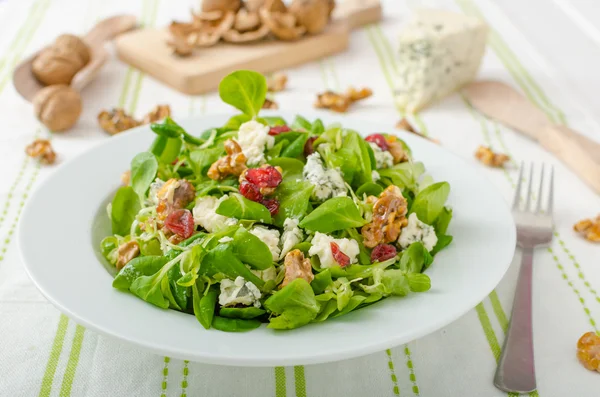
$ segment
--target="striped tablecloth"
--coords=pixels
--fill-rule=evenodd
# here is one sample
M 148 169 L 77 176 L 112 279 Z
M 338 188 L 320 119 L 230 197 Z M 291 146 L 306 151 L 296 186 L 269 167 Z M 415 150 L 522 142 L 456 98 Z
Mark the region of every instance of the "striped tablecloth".
M 500 396 L 505 394 L 493 388 L 492 379 L 507 326 L 518 267 L 516 260 L 499 286 L 473 310 L 444 329 L 407 344 L 361 358 L 320 365 L 267 368 L 219 367 L 162 357 L 89 331 L 60 313 L 39 294 L 26 275 L 14 239 L 22 208 L 39 183 L 55 170 L 51 167 L 42 167 L 25 157 L 22 149 L 35 137 L 50 136 L 35 120 L 30 106 L 15 93 L 10 80 L 13 67 L 25 56 L 62 32 L 84 33 L 100 17 L 123 12 L 137 14 L 144 25 L 166 25 L 172 18 L 187 19 L 190 1 L 144 0 L 119 1 L 115 0 L 5 0 L 0 2 L 0 111 L 2 123 L 0 141 L 0 396 L 293 396 L 302 397 L 347 396 Z M 554 164 L 556 172 L 556 233 L 550 249 L 536 252 L 534 298 L 535 353 L 539 390 L 531 396 L 598 396 L 600 375 L 586 370 L 575 360 L 575 343 L 582 333 L 598 329 L 595 320 L 600 318 L 600 262 L 600 246 L 586 242 L 572 233 L 572 223 L 600 212 L 600 199 L 552 156 L 514 132 L 476 114 L 457 95 L 411 119 L 423 132 L 439 140 L 446 147 L 481 168 L 472 155 L 481 143 L 511 155 L 511 165 L 506 171 L 485 169 L 487 175 L 509 201 L 516 182 L 516 164 L 524 160 Z M 490 0 L 439 0 L 426 3 L 482 17 L 494 28 L 480 76 L 503 80 L 519 88 L 552 119 L 596 137 L 600 129 L 583 96 L 569 85 L 574 76 L 565 74 L 565 64 L 550 61 L 558 55 L 540 50 L 566 44 L 536 46 L 512 21 L 523 21 L 523 16 L 506 1 L 500 8 Z M 350 85 L 371 87 L 376 94 L 350 111 L 353 116 L 388 124 L 391 131 L 399 118 L 391 93 L 395 82 L 397 66 L 393 51 L 395 38 L 416 2 L 385 1 L 385 20 L 354 32 L 348 52 L 287 71 L 290 88 L 275 97 L 282 109 L 298 110 L 310 108 L 317 91 L 344 89 Z M 193 97 L 182 95 L 113 59 L 84 94 L 84 113 L 75 130 L 51 138 L 62 162 L 109 138 L 98 128 L 95 117 L 100 110 L 118 105 L 140 117 L 158 103 L 170 103 L 176 117 L 228 111 L 215 94 Z M 554 31 L 561 29 L 544 23 L 545 6 L 555 12 L 551 1 L 528 1 L 529 22 Z M 572 64 L 594 62 L 597 48 L 578 52 Z

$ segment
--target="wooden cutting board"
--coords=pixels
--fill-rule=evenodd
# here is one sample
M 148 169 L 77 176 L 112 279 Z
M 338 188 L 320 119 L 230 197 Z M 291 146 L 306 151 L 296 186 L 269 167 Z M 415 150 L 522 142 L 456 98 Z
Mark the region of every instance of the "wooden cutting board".
M 221 79 L 232 71 L 246 69 L 267 73 L 292 67 L 343 51 L 348 47 L 350 31 L 365 24 L 377 22 L 381 19 L 381 6 L 379 0 L 347 0 L 337 6 L 332 20 L 324 32 L 317 35 L 307 36 L 295 42 L 273 40 L 248 44 L 236 44 L 220 43 L 212 47 L 198 49 L 189 57 L 179 57 L 173 54 L 171 48 L 166 45 L 169 34 L 167 29 L 141 29 L 120 35 L 116 41 L 116 47 L 119 58 L 130 65 L 148 74 L 177 90 L 186 94 L 202 94 L 216 89 Z

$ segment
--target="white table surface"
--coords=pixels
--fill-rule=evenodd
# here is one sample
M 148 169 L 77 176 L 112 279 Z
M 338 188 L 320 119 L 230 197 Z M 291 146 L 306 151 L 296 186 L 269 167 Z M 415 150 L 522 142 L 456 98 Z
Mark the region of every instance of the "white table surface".
M 47 302 L 29 281 L 17 252 L 14 234 L 23 205 L 39 183 L 54 171 L 54 167 L 40 167 L 25 158 L 23 148 L 36 136 L 49 135 L 33 118 L 31 106 L 18 97 L 10 82 L 10 73 L 17 61 L 62 32 L 83 33 L 98 18 L 122 12 L 134 13 L 151 24 L 164 25 L 174 18 L 185 19 L 192 1 L 143 0 L 119 1 L 35 0 L 0 0 L 0 111 L 3 130 L 0 135 L 0 396 L 283 396 L 312 397 L 339 396 L 505 396 L 491 384 L 509 313 L 518 269 L 518 256 L 498 288 L 471 312 L 441 330 L 406 345 L 364 357 L 335 363 L 283 368 L 259 368 L 219 367 L 161 357 L 94 333 L 68 319 Z M 489 46 L 480 76 L 503 80 L 530 93 L 549 115 L 595 139 L 599 138 L 600 38 L 600 3 L 590 0 L 501 1 L 485 0 L 385 1 L 385 19 L 379 26 L 363 28 L 353 33 L 349 52 L 287 71 L 291 88 L 275 97 L 282 109 L 309 109 L 316 93 L 326 88 L 341 89 L 351 85 L 372 87 L 376 95 L 353 109 L 350 115 L 388 124 L 391 131 L 398 118 L 387 78 L 394 80 L 394 62 L 386 43 L 393 45 L 398 31 L 409 16 L 410 8 L 422 4 L 473 12 L 473 4 L 498 34 L 496 41 Z M 529 161 L 552 163 L 556 170 L 556 238 L 549 250 L 536 251 L 534 298 L 535 355 L 539 389 L 531 396 L 598 396 L 600 374 L 585 370 L 575 359 L 575 343 L 583 333 L 594 329 L 600 317 L 600 299 L 595 289 L 600 288 L 600 246 L 584 241 L 571 231 L 575 221 L 600 213 L 600 199 L 552 156 L 514 132 L 470 113 L 457 95 L 419 114 L 427 132 L 450 150 L 470 160 L 474 167 L 483 167 L 472 158 L 478 144 L 490 145 L 513 156 L 514 162 Z M 84 91 L 84 113 L 75 130 L 51 137 L 61 162 L 108 138 L 98 127 L 94 116 L 102 109 L 122 105 L 140 117 L 158 103 L 170 103 L 176 117 L 228 111 L 215 94 L 192 98 L 178 93 L 112 59 L 95 82 Z M 517 171 L 514 165 L 505 171 L 485 169 L 490 180 L 500 188 L 506 200 L 510 200 Z

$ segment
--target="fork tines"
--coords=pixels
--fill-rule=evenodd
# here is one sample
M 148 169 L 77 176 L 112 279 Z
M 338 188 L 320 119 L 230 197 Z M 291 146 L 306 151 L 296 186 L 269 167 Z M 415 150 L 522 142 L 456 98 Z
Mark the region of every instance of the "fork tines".
M 524 206 L 522 206 L 522 199 L 521 195 L 524 178 L 525 163 L 523 161 L 520 168 L 518 179 L 513 202 L 512 210 L 516 212 L 534 212 L 537 214 L 544 213 L 551 214 L 553 210 L 554 182 L 554 170 L 553 166 L 550 166 L 548 201 L 547 208 L 544 209 L 542 205 L 544 193 L 545 168 L 546 168 L 544 164 L 541 165 L 540 178 L 537 196 L 533 193 L 534 189 L 533 181 L 534 179 L 534 163 L 529 164 L 529 179 L 526 192 L 524 192 L 525 196 Z M 534 209 L 533 207 L 534 201 L 538 201 Z

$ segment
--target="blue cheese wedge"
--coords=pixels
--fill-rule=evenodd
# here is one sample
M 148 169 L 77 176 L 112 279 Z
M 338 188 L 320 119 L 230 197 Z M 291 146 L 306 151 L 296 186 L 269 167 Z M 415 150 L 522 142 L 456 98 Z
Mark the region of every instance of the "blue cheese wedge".
M 419 10 L 401 33 L 399 40 L 399 81 L 395 91 L 396 101 L 399 107 L 410 112 L 415 112 L 457 90 L 474 79 L 484 54 L 488 31 L 487 26 L 479 19 L 448 11 L 438 10 Z

